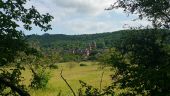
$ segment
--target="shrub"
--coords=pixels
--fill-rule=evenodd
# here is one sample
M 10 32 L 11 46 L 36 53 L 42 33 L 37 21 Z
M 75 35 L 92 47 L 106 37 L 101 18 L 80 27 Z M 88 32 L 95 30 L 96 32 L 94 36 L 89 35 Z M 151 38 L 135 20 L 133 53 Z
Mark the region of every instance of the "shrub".
M 99 88 L 99 89 L 87 84 L 88 83 L 82 82 L 84 81 L 79 80 L 81 86 L 78 90 L 78 92 L 79 96 L 114 96 L 115 92 L 114 94 L 113 87 L 111 86 L 106 87 L 103 89 Z
M 45 70 L 47 69 L 43 68 L 38 68 L 35 72 L 35 69 L 31 69 L 33 74 L 33 80 L 32 78 L 30 87 L 37 89 L 45 88 L 47 85 L 50 78 L 50 73 Z
M 87 64 L 81 63 L 80 66 L 87 66 Z
M 58 65 L 56 64 L 52 64 L 48 66 L 50 67 L 48 68 L 53 69 L 58 69 Z

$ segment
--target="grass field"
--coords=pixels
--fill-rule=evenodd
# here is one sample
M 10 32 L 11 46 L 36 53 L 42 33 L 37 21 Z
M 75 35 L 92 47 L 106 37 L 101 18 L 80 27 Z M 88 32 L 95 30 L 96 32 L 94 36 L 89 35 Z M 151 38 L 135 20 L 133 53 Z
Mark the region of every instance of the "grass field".
M 38 90 L 29 89 L 31 96 L 57 96 L 57 94 L 61 91 L 62 96 L 72 96 L 72 94 L 68 87 L 65 83 L 60 76 L 61 69 L 63 69 L 63 75 L 65 79 L 67 79 L 68 82 L 72 87 L 77 93 L 78 88 L 80 88 L 79 80 L 81 80 L 97 88 L 99 88 L 100 84 L 101 77 L 103 70 L 104 72 L 102 86 L 103 87 L 108 85 L 111 84 L 111 80 L 110 75 L 114 73 L 111 70 L 110 72 L 110 68 L 105 69 L 101 69 L 97 63 L 95 62 L 80 62 L 87 65 L 88 66 L 82 66 L 78 65 L 81 63 L 70 62 L 66 62 L 68 63 L 58 63 L 59 67 L 58 69 L 54 69 L 50 70 L 50 73 L 51 77 L 47 86 L 47 88 Z M 25 79 L 24 83 L 28 85 L 30 84 L 31 72 L 28 70 L 27 70 L 23 72 L 23 75 Z

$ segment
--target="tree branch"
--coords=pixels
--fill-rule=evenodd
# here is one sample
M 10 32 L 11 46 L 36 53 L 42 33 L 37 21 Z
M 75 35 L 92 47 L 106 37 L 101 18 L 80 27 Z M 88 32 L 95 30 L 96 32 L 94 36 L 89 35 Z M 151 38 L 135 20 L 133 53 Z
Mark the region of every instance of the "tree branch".
M 74 91 L 67 81 L 63 76 L 62 73 L 63 69 L 62 68 L 60 75 L 61 77 L 67 85 L 73 94 L 75 96 L 76 96 L 75 92 Z
M 13 84 L 6 78 L 0 77 L 0 83 L 4 84 L 6 86 L 11 88 L 11 90 L 16 92 L 21 96 L 30 96 L 30 94 L 26 91 L 21 88 L 20 88 Z
M 104 71 L 103 71 L 101 76 L 100 85 L 100 91 L 101 93 L 101 89 L 103 80 Z

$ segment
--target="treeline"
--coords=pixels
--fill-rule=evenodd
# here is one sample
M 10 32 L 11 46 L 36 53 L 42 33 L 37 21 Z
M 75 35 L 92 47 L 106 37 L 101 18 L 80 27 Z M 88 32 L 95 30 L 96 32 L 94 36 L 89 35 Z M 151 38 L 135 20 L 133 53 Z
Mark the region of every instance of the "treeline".
M 46 54 L 50 54 L 54 52 L 57 52 L 60 58 L 60 61 L 64 62 L 69 61 L 73 61 L 92 60 L 97 60 L 97 59 L 105 50 L 113 47 L 116 40 L 118 40 L 123 32 L 127 32 L 124 30 L 121 31 L 111 32 L 106 33 L 94 34 L 74 35 L 70 35 L 56 34 L 48 34 L 48 33 L 41 35 L 34 35 L 36 34 L 26 36 L 27 39 L 30 45 L 31 46 L 45 53 Z
M 28 40 L 28 41 L 32 43 L 32 42 L 36 43 L 35 42 L 39 43 L 39 46 L 43 48 L 50 48 L 66 50 L 78 48 L 85 48 L 89 46 L 92 42 L 96 42 L 97 47 L 98 49 L 107 47 L 105 48 L 113 47 L 113 42 L 119 38 L 120 38 L 121 33 L 124 32 L 123 29 L 122 31 L 118 31 L 110 33 L 91 34 L 77 35 L 71 35 L 55 34 L 50 34 L 46 33 L 42 35 L 38 35 L 32 34 L 34 35 L 29 35 L 27 36 Z
M 119 40 L 122 36 L 128 32 L 134 31 L 132 30 L 122 30 L 120 31 L 96 34 L 91 34 L 77 35 L 73 35 L 55 34 L 48 34 L 48 33 L 41 35 L 35 35 L 35 34 L 27 36 L 27 39 L 30 45 L 31 46 L 43 52 L 47 55 L 56 52 L 58 56 L 60 61 L 62 62 L 73 61 L 92 60 L 98 60 L 101 56 L 101 55 L 106 53 L 117 45 L 115 45 L 118 39 Z M 160 32 L 163 30 L 159 30 Z

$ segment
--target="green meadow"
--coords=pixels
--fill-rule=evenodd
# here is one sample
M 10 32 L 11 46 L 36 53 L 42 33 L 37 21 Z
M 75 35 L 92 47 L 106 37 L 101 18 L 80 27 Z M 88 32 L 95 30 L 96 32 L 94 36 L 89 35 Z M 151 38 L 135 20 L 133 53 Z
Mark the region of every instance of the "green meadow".
M 102 74 L 104 70 L 104 74 L 102 80 L 102 88 L 111 84 L 111 79 L 110 75 L 114 73 L 113 72 L 109 67 L 103 69 L 97 62 L 82 62 L 78 63 L 74 62 L 68 62 L 64 63 L 59 63 L 58 65 L 58 69 L 51 69 L 47 70 L 50 72 L 50 77 L 51 77 L 46 88 L 42 89 L 37 89 L 39 90 L 33 89 L 29 89 L 31 96 L 57 96 L 58 93 L 61 93 L 61 96 L 72 96 L 72 94 L 70 90 L 66 84 L 63 80 L 60 75 L 61 70 L 63 69 L 63 73 L 62 74 L 64 77 L 74 90 L 77 93 L 78 90 L 81 86 L 79 82 L 79 80 L 81 80 L 92 86 L 96 88 L 99 88 L 102 75 Z M 31 71 L 27 69 L 26 70 L 22 72 L 23 78 L 24 76 L 24 80 L 22 83 L 26 84 L 28 86 L 30 83 L 31 75 Z M 87 66 L 80 66 L 80 64 L 84 64 Z

